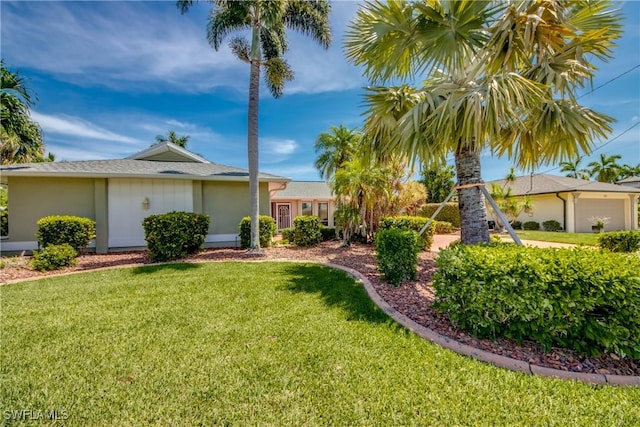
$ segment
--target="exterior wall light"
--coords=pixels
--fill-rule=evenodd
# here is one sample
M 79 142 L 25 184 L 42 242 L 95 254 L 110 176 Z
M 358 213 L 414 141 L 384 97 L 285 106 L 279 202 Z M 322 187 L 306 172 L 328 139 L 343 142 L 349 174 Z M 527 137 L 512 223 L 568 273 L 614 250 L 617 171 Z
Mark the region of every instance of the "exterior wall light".
M 143 201 L 142 202 L 142 206 L 143 210 L 149 210 L 150 206 L 150 202 L 148 197 L 145 197 Z

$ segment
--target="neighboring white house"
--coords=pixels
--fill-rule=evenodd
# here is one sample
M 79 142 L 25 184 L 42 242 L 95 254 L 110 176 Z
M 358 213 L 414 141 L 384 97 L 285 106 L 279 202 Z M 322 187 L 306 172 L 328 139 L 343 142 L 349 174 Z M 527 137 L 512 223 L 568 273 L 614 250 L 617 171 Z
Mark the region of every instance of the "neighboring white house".
M 293 221 L 297 216 L 306 215 L 314 215 L 318 216 L 324 225 L 334 227 L 335 199 L 328 184 L 323 181 L 293 181 L 286 184 L 286 188 L 277 189 L 271 193 L 271 208 L 272 216 L 276 221 L 278 230 L 293 226 Z
M 591 232 L 593 223 L 592 217 L 609 217 L 609 222 L 605 227 L 605 231 L 638 229 L 638 200 L 640 196 L 640 188 L 543 174 L 518 177 L 511 183 L 507 183 L 503 180 L 493 181 L 487 184 L 493 183 L 504 186 L 510 187 L 512 196 L 530 195 L 534 209 L 530 214 L 522 213 L 517 219 L 522 222 L 529 221 L 536 221 L 540 223 L 549 220 L 556 220 L 562 225 L 563 229 L 569 232 Z
M 640 176 L 632 176 L 617 182 L 617 184 L 625 186 L 629 186 L 635 188 L 640 188 Z

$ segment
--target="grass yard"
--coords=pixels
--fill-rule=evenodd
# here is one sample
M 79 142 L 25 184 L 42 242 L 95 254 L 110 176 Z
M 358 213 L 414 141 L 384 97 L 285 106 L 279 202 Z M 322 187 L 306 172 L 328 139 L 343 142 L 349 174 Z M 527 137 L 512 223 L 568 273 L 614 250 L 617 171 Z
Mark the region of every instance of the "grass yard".
M 454 425 L 637 426 L 640 422 L 640 388 L 597 386 L 525 375 L 479 363 L 426 342 L 394 323 L 371 303 L 361 286 L 342 272 L 310 263 L 231 263 L 175 264 L 93 272 L 45 279 L 0 287 L 2 305 L 0 370 L 2 375 L 1 400 L 5 423 L 21 423 L 7 414 L 30 409 L 26 424 L 44 424 L 33 415 L 56 412 L 65 416 L 64 426 L 110 425 L 134 426 L 143 425 L 370 425 Z
M 598 246 L 598 241 L 599 233 L 578 233 L 554 232 L 534 230 L 516 230 L 517 235 L 522 239 L 527 240 L 566 243 L 579 245 Z

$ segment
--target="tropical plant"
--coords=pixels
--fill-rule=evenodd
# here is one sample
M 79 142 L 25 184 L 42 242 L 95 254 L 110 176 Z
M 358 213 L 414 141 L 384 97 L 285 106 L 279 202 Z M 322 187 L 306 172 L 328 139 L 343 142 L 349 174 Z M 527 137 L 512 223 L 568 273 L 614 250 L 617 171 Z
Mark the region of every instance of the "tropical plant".
M 583 158 L 584 157 L 577 157 L 574 161 L 559 162 L 561 167 L 560 172 L 566 173 L 567 177 L 578 179 L 589 180 L 590 178 L 590 173 L 588 169 L 584 169 L 580 167 L 580 164 Z
M 364 135 L 372 141 L 372 152 L 403 154 L 426 165 L 442 162 L 452 151 L 456 166 L 460 215 L 462 220 L 461 238 L 463 243 L 489 242 L 485 205 L 480 187 L 482 183 L 480 153 L 487 148 L 496 156 L 508 156 L 522 169 L 531 169 L 540 164 L 556 163 L 590 151 L 595 140 L 610 134 L 612 118 L 578 104 L 574 91 L 591 81 L 596 70 L 593 60 L 605 60 L 610 57 L 614 43 L 621 33 L 620 14 L 611 9 L 612 2 L 522 0 L 513 2 L 455 1 L 432 0 L 427 2 L 369 2 L 361 8 L 346 35 L 346 55 L 375 83 L 414 81 L 421 76 L 427 76 L 419 88 L 407 85 L 367 88 L 366 101 L 367 108 Z
M 600 154 L 599 160 L 590 162 L 588 166 L 590 169 L 590 175 L 600 182 L 615 183 L 618 179 L 620 168 L 616 161 L 622 158 L 620 155 L 614 155 L 608 156 L 605 154 Z
M 186 148 L 187 143 L 190 137 L 189 135 L 182 136 L 178 136 L 175 131 L 169 130 L 166 135 L 157 135 L 155 138 L 158 143 L 163 143 L 170 142 L 183 148 Z
M 53 156 L 45 157 L 44 152 L 44 145 L 41 128 L 30 116 L 30 108 L 35 104 L 35 98 L 25 84 L 25 80 L 17 71 L 13 72 L 6 68 L 4 61 L 0 61 L 1 82 L 0 87 L 0 164 L 11 164 L 48 161 Z
M 212 7 L 207 30 L 209 43 L 217 52 L 225 39 L 231 33 L 244 30 L 250 30 L 250 41 L 240 36 L 233 37 L 228 45 L 237 58 L 250 65 L 247 145 L 248 153 L 251 228 L 251 242 L 250 251 L 260 253 L 259 225 L 258 138 L 258 105 L 261 68 L 265 69 L 265 82 L 272 95 L 276 98 L 282 97 L 285 83 L 295 78 L 293 72 L 283 56 L 288 49 L 286 29 L 292 29 L 310 37 L 324 48 L 328 48 L 331 41 L 331 34 L 328 18 L 331 4 L 325 0 L 308 1 L 298 0 L 266 1 L 254 0 L 228 1 L 224 0 L 211 0 Z M 177 5 L 182 13 L 186 13 L 195 0 L 178 0 Z
M 627 178 L 636 176 L 640 176 L 640 163 L 636 164 L 638 165 L 633 166 L 626 164 L 620 166 L 619 171 L 619 180 L 621 180 Z
M 427 203 L 440 203 L 444 201 L 451 192 L 455 184 L 454 177 L 455 179 L 456 173 L 454 167 L 450 165 L 448 165 L 441 167 L 437 166 L 424 168 L 422 172 L 422 182 L 426 188 L 428 196 L 427 199 Z
M 321 178 L 326 179 L 331 179 L 338 169 L 347 161 L 352 160 L 361 142 L 361 135 L 359 131 L 355 129 L 349 129 L 342 125 L 336 126 L 331 126 L 330 132 L 324 132 L 319 135 L 315 142 L 314 148 L 318 156 L 314 163 L 315 168 L 318 169 Z
M 532 201 L 529 195 L 519 196 L 513 196 L 511 185 L 516 179 L 514 168 L 510 168 L 502 186 L 495 183 L 491 183 L 491 190 L 490 194 L 500 210 L 508 220 L 510 224 L 514 222 L 522 212 L 531 213 L 533 209 Z M 504 226 L 497 215 L 495 215 L 496 224 L 499 230 Z

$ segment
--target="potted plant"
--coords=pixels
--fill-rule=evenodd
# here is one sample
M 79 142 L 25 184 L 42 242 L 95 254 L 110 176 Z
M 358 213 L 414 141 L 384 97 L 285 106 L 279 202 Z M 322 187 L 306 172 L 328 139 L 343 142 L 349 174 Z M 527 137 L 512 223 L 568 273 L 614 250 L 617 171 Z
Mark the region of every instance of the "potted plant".
M 603 217 L 605 216 L 597 217 L 596 216 L 589 218 L 592 223 L 592 231 L 599 233 L 603 231 L 604 230 L 604 226 L 609 223 L 610 219 L 610 217 Z

